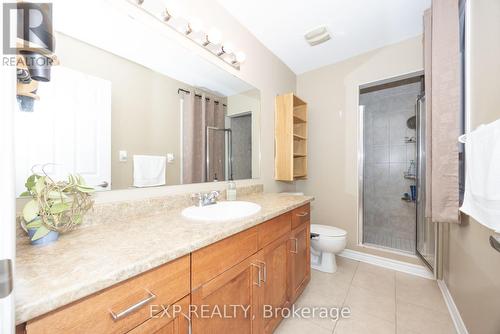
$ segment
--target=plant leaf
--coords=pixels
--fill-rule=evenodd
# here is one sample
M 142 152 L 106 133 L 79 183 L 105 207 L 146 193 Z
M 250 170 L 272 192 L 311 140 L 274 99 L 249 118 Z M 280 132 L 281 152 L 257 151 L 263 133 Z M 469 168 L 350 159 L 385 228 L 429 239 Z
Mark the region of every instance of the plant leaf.
M 32 221 L 26 225 L 26 228 L 40 228 L 38 227 L 42 226 L 42 220 L 40 219 L 36 219 Z
M 35 187 L 35 192 L 38 194 L 40 194 L 43 190 L 45 187 L 45 176 L 41 177 L 40 177 L 36 180 Z
M 31 193 L 28 191 L 26 191 L 22 193 L 18 196 L 22 197 L 26 197 L 31 196 Z
M 66 203 L 56 203 L 51 206 L 50 211 L 51 214 L 58 214 L 63 212 L 69 209 L 71 207 Z
M 82 220 L 82 216 L 77 214 L 74 218 L 75 225 L 76 224 L 81 224 Z
M 28 191 L 31 191 L 32 189 L 35 185 L 37 176 L 34 174 L 30 176 L 29 176 L 25 184 L 25 186 Z
M 96 190 L 92 187 L 88 186 L 84 186 L 78 185 L 77 188 L 78 191 L 85 193 L 90 193 L 95 191 Z
M 34 241 L 39 239 L 47 235 L 50 231 L 51 230 L 47 229 L 44 225 L 41 225 L 37 230 L 33 236 L 32 236 L 31 240 Z
M 48 195 L 48 198 L 53 199 L 61 200 L 59 199 L 63 198 L 61 199 L 67 199 L 68 197 L 67 195 L 62 192 L 57 191 L 53 190 L 54 191 L 49 191 L 47 195 Z
M 23 210 L 23 217 L 25 221 L 29 223 L 30 222 L 38 216 L 39 212 L 39 207 L 38 202 L 34 200 L 30 200 L 24 207 Z

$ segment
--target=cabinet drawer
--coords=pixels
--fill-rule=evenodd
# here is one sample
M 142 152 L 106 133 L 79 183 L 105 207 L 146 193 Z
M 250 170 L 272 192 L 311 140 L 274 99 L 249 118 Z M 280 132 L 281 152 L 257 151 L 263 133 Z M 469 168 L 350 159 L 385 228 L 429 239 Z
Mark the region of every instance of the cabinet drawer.
M 256 227 L 249 229 L 215 243 L 192 253 L 191 263 L 192 267 L 192 290 L 194 290 L 203 284 L 208 281 L 239 263 L 258 251 L 258 231 Z
M 155 316 L 131 331 L 127 334 L 189 334 L 189 310 L 190 296 L 186 296 L 181 300 L 170 306 L 166 310 L 159 313 Z
M 189 294 L 190 274 L 190 259 L 188 255 L 123 282 L 53 312 L 28 322 L 26 329 L 28 334 L 37 333 L 63 334 L 70 333 L 125 333 L 147 320 L 156 312 L 162 311 L 160 305 L 166 305 L 174 303 Z M 113 315 L 118 318 L 113 320 Z M 151 305 L 157 305 L 152 309 Z
M 258 226 L 258 231 L 259 249 L 261 249 L 275 240 L 288 233 L 291 231 L 291 226 L 292 216 L 290 212 L 289 212 L 259 225 Z
M 292 229 L 294 229 L 304 223 L 310 221 L 310 205 L 309 203 L 305 205 L 295 209 L 292 212 Z

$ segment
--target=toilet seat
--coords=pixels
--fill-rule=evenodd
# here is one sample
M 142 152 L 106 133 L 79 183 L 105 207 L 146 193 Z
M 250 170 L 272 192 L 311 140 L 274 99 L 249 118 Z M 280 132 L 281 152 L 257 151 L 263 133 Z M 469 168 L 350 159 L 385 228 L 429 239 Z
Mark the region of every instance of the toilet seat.
M 347 233 L 345 230 L 332 226 L 315 224 L 311 224 L 311 233 L 316 233 L 324 237 L 342 237 L 347 235 Z

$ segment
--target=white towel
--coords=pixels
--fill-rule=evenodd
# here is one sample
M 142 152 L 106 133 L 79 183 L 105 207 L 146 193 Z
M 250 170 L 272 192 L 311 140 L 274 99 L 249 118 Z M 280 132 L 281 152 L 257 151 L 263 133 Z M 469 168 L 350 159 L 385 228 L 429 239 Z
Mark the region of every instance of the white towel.
M 133 185 L 136 187 L 143 187 L 160 186 L 166 184 L 165 177 L 166 179 L 166 156 L 133 155 L 133 160 L 134 164 L 133 175 Z
M 475 130 L 467 134 L 465 147 L 466 169 L 466 176 L 464 200 L 463 204 L 460 210 L 487 227 L 500 233 L 500 119 L 494 122 L 486 125 L 482 125 Z

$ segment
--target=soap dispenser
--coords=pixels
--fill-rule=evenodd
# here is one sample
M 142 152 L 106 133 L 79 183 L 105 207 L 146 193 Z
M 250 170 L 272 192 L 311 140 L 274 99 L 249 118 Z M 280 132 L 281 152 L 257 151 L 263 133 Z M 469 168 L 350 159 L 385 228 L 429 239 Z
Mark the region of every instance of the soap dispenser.
M 227 186 L 226 197 L 227 200 L 230 201 L 235 201 L 237 196 L 236 183 L 231 179 L 230 179 Z

